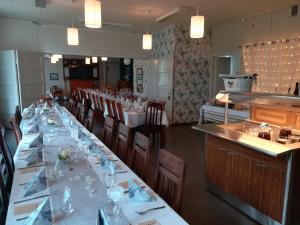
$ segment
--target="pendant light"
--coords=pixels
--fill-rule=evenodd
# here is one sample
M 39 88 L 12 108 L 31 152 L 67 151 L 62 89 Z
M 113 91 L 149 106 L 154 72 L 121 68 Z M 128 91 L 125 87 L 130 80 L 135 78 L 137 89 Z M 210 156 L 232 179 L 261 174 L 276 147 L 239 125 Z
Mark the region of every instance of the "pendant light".
M 79 40 L 78 29 L 73 27 L 73 9 L 72 11 L 72 27 L 68 28 L 67 29 L 67 35 L 68 45 L 76 46 L 79 45 Z M 72 10 L 73 8 L 73 0 L 72 1 Z
M 190 37 L 193 38 L 203 38 L 204 36 L 204 27 L 205 17 L 198 14 L 199 12 L 199 0 L 198 0 L 197 9 L 197 14 L 196 16 L 192 16 L 191 18 L 190 33 Z
M 98 0 L 85 0 L 85 26 L 91 28 L 101 28 L 102 24 L 101 17 L 101 2 Z
M 90 64 L 91 63 L 91 59 L 88 57 L 86 57 L 85 60 L 85 64 Z
M 147 27 L 147 33 L 145 34 L 143 34 L 143 49 L 146 50 L 151 50 L 152 48 L 152 35 L 148 33 L 148 24 Z
M 92 57 L 92 63 L 97 63 L 98 62 L 98 58 L 96 57 Z
M 106 57 L 101 57 L 101 61 L 107 61 L 109 59 Z

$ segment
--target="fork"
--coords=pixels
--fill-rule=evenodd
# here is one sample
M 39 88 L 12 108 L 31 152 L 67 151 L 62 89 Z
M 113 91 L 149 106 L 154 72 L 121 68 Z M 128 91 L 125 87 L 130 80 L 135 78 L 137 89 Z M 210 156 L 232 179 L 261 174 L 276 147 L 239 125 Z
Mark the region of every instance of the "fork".
M 159 206 L 161 207 L 156 207 L 152 208 L 142 211 L 136 211 L 136 213 L 140 215 L 144 215 L 151 211 L 162 209 L 166 207 L 167 206 Z

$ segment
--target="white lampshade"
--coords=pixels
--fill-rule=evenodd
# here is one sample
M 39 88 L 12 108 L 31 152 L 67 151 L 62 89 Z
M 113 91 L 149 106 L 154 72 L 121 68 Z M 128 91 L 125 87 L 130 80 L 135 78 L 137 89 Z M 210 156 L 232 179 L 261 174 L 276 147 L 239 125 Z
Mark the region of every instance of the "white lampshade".
M 51 59 L 51 63 L 53 63 L 53 64 L 57 62 L 58 59 L 56 57 L 52 56 L 51 56 L 50 61 Z
M 152 48 L 152 35 L 150 34 L 143 34 L 143 49 L 146 50 L 151 50 Z
M 204 36 L 204 24 L 205 18 L 204 16 L 200 16 L 196 15 L 198 16 L 192 16 L 191 18 L 190 35 L 191 38 L 203 38 Z
M 90 64 L 91 62 L 90 58 L 88 57 L 86 57 L 85 60 L 85 64 Z
M 85 0 L 85 26 L 91 28 L 101 28 L 102 24 L 101 17 L 101 2 L 98 0 Z
M 68 44 L 69 45 L 79 45 L 79 40 L 78 29 L 76 28 L 71 27 L 73 28 L 67 28 Z
M 98 58 L 96 57 L 92 57 L 92 63 L 97 63 L 98 62 Z
M 102 62 L 103 61 L 107 61 L 109 59 L 106 57 L 101 57 Z

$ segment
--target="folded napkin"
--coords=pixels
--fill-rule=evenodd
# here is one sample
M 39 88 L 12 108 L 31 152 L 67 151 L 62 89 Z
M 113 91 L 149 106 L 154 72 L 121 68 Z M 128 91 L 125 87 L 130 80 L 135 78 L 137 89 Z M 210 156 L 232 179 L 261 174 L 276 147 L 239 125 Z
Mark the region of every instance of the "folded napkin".
M 128 188 L 129 198 L 131 201 L 138 202 L 151 202 L 156 201 L 155 195 L 154 197 L 151 193 L 150 193 L 146 191 L 139 185 L 132 180 L 129 180 L 128 183 Z
M 43 145 L 43 136 L 41 133 L 29 144 L 29 148 L 35 148 L 39 147 Z
M 151 220 L 150 220 L 143 222 L 142 222 L 137 225 L 160 225 L 160 224 L 157 220 L 153 219 Z
M 29 126 L 34 125 L 37 123 L 38 119 L 39 118 L 35 115 L 28 123 Z
M 52 225 L 52 220 L 51 211 L 50 202 L 49 198 L 46 198 L 39 206 L 26 220 L 23 224 L 24 225 Z
M 39 126 L 38 122 L 40 121 L 35 121 L 35 123 L 29 127 L 29 128 L 25 130 L 25 134 L 27 134 L 38 133 L 39 131 Z
M 47 188 L 47 184 L 45 168 L 43 168 L 43 169 L 39 171 L 37 175 L 32 178 L 29 183 L 24 186 L 25 190 L 24 198 L 25 197 L 27 197 L 36 193 L 43 191 Z
M 120 186 L 124 189 L 127 190 L 129 189 L 129 182 L 128 181 L 124 181 L 124 182 L 117 184 Z M 132 181 L 136 183 L 137 185 L 142 186 L 143 185 L 142 182 L 141 182 L 136 179 L 132 179 Z
M 31 151 L 29 155 L 25 158 L 25 161 L 27 161 L 27 166 L 31 166 L 41 162 L 43 161 L 43 157 L 42 148 L 40 145 L 39 147 Z

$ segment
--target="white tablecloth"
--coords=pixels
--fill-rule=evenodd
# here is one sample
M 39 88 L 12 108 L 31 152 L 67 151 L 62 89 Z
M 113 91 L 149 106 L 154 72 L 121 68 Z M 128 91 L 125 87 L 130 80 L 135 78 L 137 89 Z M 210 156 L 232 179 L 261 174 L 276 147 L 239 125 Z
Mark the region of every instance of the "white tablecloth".
M 70 186 L 74 197 L 74 212 L 70 217 L 70 224 L 75 225 L 91 225 L 96 223 L 96 212 L 101 201 L 104 201 L 106 197 L 106 191 L 102 181 L 103 170 L 99 164 L 96 164 L 95 156 L 89 155 L 83 157 L 70 165 L 70 169 L 65 172 L 63 179 L 58 182 L 51 183 L 47 177 L 48 189 L 41 193 L 35 194 L 39 196 L 45 193 L 50 193 L 51 207 L 53 212 L 59 208 L 59 197 L 56 193 L 60 193 L 62 187 L 66 185 Z M 157 201 L 153 203 L 132 203 L 125 197 L 120 204 L 123 213 L 131 225 L 136 225 L 140 223 L 151 219 L 155 219 L 162 225 L 183 225 L 187 224 L 181 217 L 157 195 Z M 19 145 L 14 159 L 16 168 L 7 216 L 6 225 L 16 225 L 23 224 L 24 220 L 18 222 L 16 219 L 27 215 L 14 216 L 14 210 L 15 206 L 23 205 L 32 202 L 38 202 L 42 199 L 38 199 L 16 204 L 14 202 L 23 198 L 24 190 L 23 185 L 19 185 L 28 182 L 37 172 L 22 174 L 20 168 L 25 167 L 24 154 L 26 154 L 23 150 L 27 148 L 30 142 L 35 138 L 37 134 L 31 134 L 29 135 L 24 135 L 22 140 Z M 57 128 L 50 133 L 50 129 L 46 126 L 39 131 L 44 132 L 44 140 L 43 151 L 46 171 L 50 171 L 56 158 L 59 147 L 72 145 L 75 148 L 79 148 L 79 144 L 71 136 L 67 129 L 63 127 Z M 73 120 L 95 145 L 99 146 L 112 155 L 118 162 L 122 169 L 129 172 L 117 174 L 118 183 L 126 181 L 129 179 L 136 179 L 143 183 L 143 182 L 99 140 L 82 126 L 64 107 L 63 109 L 64 113 Z M 93 186 L 95 190 L 94 194 L 89 193 L 85 188 L 84 177 L 88 176 L 95 177 L 96 181 Z M 166 208 L 150 212 L 143 216 L 138 215 L 134 210 L 162 205 L 166 205 Z M 65 218 L 55 221 L 53 224 L 65 224 Z M 72 180 L 77 174 L 83 178 L 80 182 Z M 26 121 L 23 121 L 23 127 L 26 127 Z M 147 190 L 152 190 L 145 184 Z
M 125 125 L 131 128 L 137 127 L 145 124 L 145 121 L 146 113 L 141 110 L 132 110 L 126 111 L 124 107 L 123 110 L 124 117 L 125 123 Z M 103 97 L 100 92 L 93 91 L 89 91 L 90 93 L 102 96 L 104 100 L 105 111 L 104 112 L 104 116 L 107 116 L 108 114 L 106 103 L 105 99 L 109 97 L 104 96 Z M 164 110 L 162 113 L 162 125 L 164 125 L 168 128 L 169 124 L 166 112 Z M 92 104 L 92 108 L 94 104 L 93 99 L 91 100 Z

